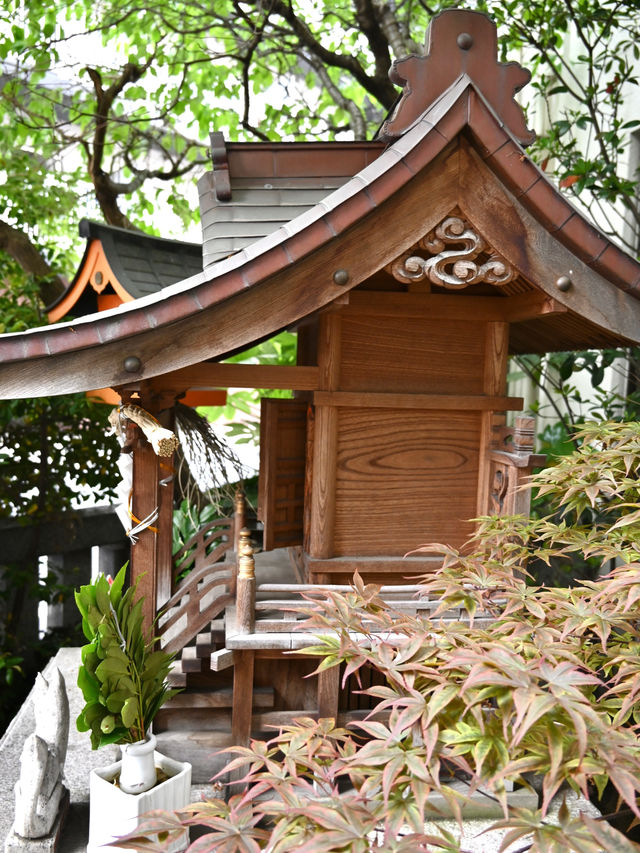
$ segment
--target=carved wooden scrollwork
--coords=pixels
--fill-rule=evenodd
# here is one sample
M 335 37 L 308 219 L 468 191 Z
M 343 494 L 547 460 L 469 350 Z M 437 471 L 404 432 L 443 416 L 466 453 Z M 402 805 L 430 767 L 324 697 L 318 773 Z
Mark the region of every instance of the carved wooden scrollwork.
M 489 512 L 498 515 L 502 515 L 505 510 L 505 503 L 509 489 L 509 485 L 510 473 L 508 465 L 500 464 L 493 464 L 493 473 L 490 490 L 489 503 Z
M 405 253 L 388 266 L 387 270 L 400 282 L 409 283 L 426 280 L 449 289 L 459 289 L 482 282 L 501 286 L 513 280 L 517 273 L 501 256 L 490 250 L 485 240 L 461 217 L 449 216 L 430 232 L 411 250 Z M 418 256 L 417 251 L 428 253 L 430 257 Z M 489 256 L 484 259 L 478 257 L 484 254 Z

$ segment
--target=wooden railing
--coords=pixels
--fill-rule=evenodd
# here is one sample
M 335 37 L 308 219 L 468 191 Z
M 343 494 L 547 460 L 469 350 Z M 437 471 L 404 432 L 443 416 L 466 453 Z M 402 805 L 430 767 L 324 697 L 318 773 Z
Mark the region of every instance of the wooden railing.
M 243 495 L 239 492 L 236 496 L 234 517 L 217 519 L 207 523 L 183 545 L 174 557 L 173 595 L 166 603 L 158 620 L 158 626 L 162 647 L 169 652 L 180 651 L 235 599 L 237 568 L 236 560 L 240 531 L 244 525 L 245 507 Z
M 526 487 L 534 467 L 545 465 L 546 456 L 533 453 L 534 445 L 535 419 L 522 416 L 516 418 L 514 429 L 507 430 L 510 439 L 503 449 L 493 449 L 490 454 L 491 470 L 488 512 L 499 515 L 528 515 L 530 506 L 530 490 Z

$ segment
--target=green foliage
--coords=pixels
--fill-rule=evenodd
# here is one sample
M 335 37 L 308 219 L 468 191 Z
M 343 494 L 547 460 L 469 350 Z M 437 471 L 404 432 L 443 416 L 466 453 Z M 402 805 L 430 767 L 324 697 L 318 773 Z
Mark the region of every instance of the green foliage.
M 116 463 L 119 451 L 117 441 L 105 438 L 110 428 L 107 421 L 109 407 L 88 401 L 84 394 L 57 397 L 6 401 L 0 405 L 0 478 L 3 484 L 0 517 L 15 516 L 41 517 L 71 508 L 81 501 L 103 500 L 113 495 L 118 476 Z M 11 278 L 0 295 L 0 319 L 4 331 L 17 332 L 42 323 L 42 313 L 37 284 L 32 280 L 21 289 Z
M 23 664 L 23 658 L 4 649 L 0 654 L 0 731 L 4 729 L 15 712 L 14 697 L 20 698 L 25 691 Z
M 421 593 L 438 604 L 428 617 L 395 610 L 380 597 L 378 588 L 355 576 L 352 593 L 328 592 L 303 629 L 318 636 L 318 643 L 305 651 L 320 657 L 319 670 L 340 665 L 345 679 L 369 667 L 384 675 L 384 683 L 364 691 L 379 700 L 374 712 L 349 730 L 335 728 L 333 720 L 299 720 L 268 742 L 234 748 L 228 770 L 244 769 L 245 793 L 192 806 L 176 818 L 163 818 L 162 831 L 170 835 L 182 825 L 202 824 L 209 831 L 197 841 L 199 851 L 254 850 L 341 853 L 373 850 L 461 850 L 452 836 L 425 836 L 429 794 L 438 791 L 460 819 L 463 802 L 480 786 L 501 804 L 505 816 L 493 826 L 508 830 L 502 847 L 521 840 L 532 853 L 554 850 L 597 853 L 602 849 L 632 851 L 640 848 L 613 827 L 582 815 L 572 818 L 564 805 L 552 821 L 549 806 L 565 785 L 586 796 L 602 794 L 609 783 L 631 816 L 640 817 L 640 624 L 637 617 L 640 598 L 639 521 L 640 425 L 610 423 L 583 427 L 578 451 L 535 477 L 537 487 L 555 500 L 562 519 L 480 518 L 476 534 L 462 553 L 434 543 L 419 550 L 443 556 L 443 568 L 424 578 Z M 572 589 L 533 588 L 524 580 L 530 558 L 565 557 L 577 552 L 606 561 L 614 555 L 622 564 L 607 576 Z M 538 809 L 511 808 L 507 798 L 508 783 L 527 785 L 534 781 L 540 793 Z M 165 850 L 152 820 L 140 836 L 118 844 L 134 849 Z M 595 528 L 579 523 L 585 508 L 601 510 Z M 460 794 L 446 784 L 453 777 L 467 781 L 469 794 Z
M 174 656 L 154 648 L 154 639 L 147 640 L 143 633 L 142 599 L 135 600 L 137 584 L 123 592 L 126 569 L 125 565 L 111 582 L 101 574 L 95 582 L 81 587 L 75 594 L 76 603 L 81 614 L 83 631 L 89 643 L 81 648 L 82 662 L 78 674 L 78 683 L 86 703 L 77 719 L 78 731 L 89 731 L 93 749 L 112 743 L 136 742 L 144 739 L 155 715 L 165 701 L 177 692 L 168 688 L 166 681 Z
M 174 556 L 187 542 L 197 532 L 207 523 L 214 520 L 218 517 L 217 508 L 208 504 L 201 508 L 191 505 L 187 500 L 183 500 L 173 513 L 173 527 L 172 552 Z
M 291 397 L 291 391 L 279 389 L 244 389 L 229 392 L 226 405 L 222 407 L 204 407 L 200 410 L 212 421 L 221 421 L 226 424 L 227 434 L 238 444 L 259 444 L 260 428 L 260 398 L 265 397 Z M 228 362 L 256 364 L 287 364 L 292 365 L 296 364 L 297 334 L 285 331 L 265 341 L 228 359 Z
M 513 359 L 513 371 L 510 378 L 528 377 L 541 392 L 542 402 L 536 402 L 531 407 L 532 413 L 549 417 L 550 413 L 558 420 L 547 427 L 540 437 L 540 450 L 553 456 L 564 454 L 578 447 L 579 441 L 575 434 L 578 426 L 586 420 L 595 421 L 618 419 L 623 420 L 635 420 L 640 414 L 638 395 L 633 389 L 626 397 L 601 388 L 607 369 L 620 370 L 631 366 L 627 383 L 632 390 L 637 381 L 637 372 L 635 368 L 635 350 L 628 351 L 614 350 L 551 353 L 544 355 L 535 354 L 518 356 Z M 589 388 L 586 392 L 579 387 L 578 379 L 583 376 L 589 377 Z

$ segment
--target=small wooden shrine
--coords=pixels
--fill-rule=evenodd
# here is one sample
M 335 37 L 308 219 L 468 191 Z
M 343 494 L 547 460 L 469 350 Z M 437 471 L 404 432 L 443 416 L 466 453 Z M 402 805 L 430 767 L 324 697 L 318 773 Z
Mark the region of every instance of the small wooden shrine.
M 159 457 L 131 420 L 127 448 L 133 455 L 132 514 L 140 520 L 157 511 L 158 519 L 132 546 L 132 573 L 143 576 L 150 619 L 161 609 L 164 644 L 182 653 L 181 664 L 188 688 L 164 714 L 164 752 L 196 756 L 302 713 L 348 717 L 359 712 L 348 689 L 341 692 L 335 670 L 309 681 L 314 662 L 282 653 L 309 644 L 285 609 L 285 595 L 347 583 L 355 570 L 386 587 L 388 595 L 411 600 L 411 578 L 434 567 L 433 561 L 403 555 L 427 541 L 463 544 L 478 514 L 527 509 L 515 488 L 532 463 L 532 422 L 524 419 L 507 428 L 507 413 L 521 411 L 523 401 L 506 395 L 508 354 L 629 345 L 640 343 L 640 266 L 588 223 L 528 158 L 525 147 L 533 137 L 513 96 L 530 77 L 518 64 L 497 62 L 496 27 L 480 13 L 451 10 L 433 18 L 424 55 L 395 62 L 392 79 L 404 88 L 396 106 L 374 141 L 366 143 L 225 143 L 219 133 L 212 136 L 213 170 L 199 181 L 204 241 L 202 268 L 194 275 L 106 311 L 0 339 L 0 390 L 5 397 L 59 394 L 101 387 L 115 389 L 124 403 L 144 408 L 170 429 L 174 402 L 189 390 L 246 387 L 291 389 L 293 398 L 263 400 L 258 515 L 264 525 L 264 549 L 290 549 L 297 576 L 286 586 L 260 584 L 247 540 L 240 542 L 245 508 L 239 497 L 234 517 L 209 524 L 176 559 L 171 554 L 172 494 L 166 485 L 172 459 Z M 290 367 L 229 363 L 225 359 L 284 329 L 298 331 L 298 364 Z M 189 564 L 193 569 L 178 583 L 175 573 Z

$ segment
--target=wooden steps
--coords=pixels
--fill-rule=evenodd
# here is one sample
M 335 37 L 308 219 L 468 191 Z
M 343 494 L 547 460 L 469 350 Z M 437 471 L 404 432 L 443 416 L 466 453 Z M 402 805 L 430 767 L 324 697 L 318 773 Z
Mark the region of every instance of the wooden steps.
M 182 761 L 189 761 L 193 766 L 192 777 L 194 782 L 206 782 L 227 763 L 228 757 L 216 755 L 219 751 L 232 745 L 231 718 L 233 691 L 230 685 L 208 689 L 188 690 L 173 697 L 160 709 L 154 721 L 154 733 L 158 740 L 158 748 L 162 753 Z M 268 687 L 256 687 L 253 692 L 253 713 L 257 726 L 261 726 L 263 716 L 273 714 L 274 690 Z
M 226 731 L 204 731 L 200 730 L 168 731 L 156 734 L 158 750 L 165 755 L 180 761 L 189 761 L 192 766 L 192 783 L 196 784 L 210 781 L 215 774 L 224 769 L 231 756 L 219 753 L 233 744 L 230 729 Z
M 198 633 L 195 640 L 196 655 L 201 659 L 209 658 L 211 654 L 218 647 L 224 644 L 225 634 L 224 623 L 224 619 L 217 619 L 212 621 L 209 631 Z

